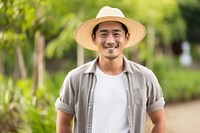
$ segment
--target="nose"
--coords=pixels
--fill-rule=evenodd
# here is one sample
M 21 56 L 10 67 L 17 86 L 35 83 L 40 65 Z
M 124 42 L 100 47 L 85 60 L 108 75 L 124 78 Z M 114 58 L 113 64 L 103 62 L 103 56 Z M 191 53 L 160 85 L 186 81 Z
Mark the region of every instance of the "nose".
M 107 37 L 106 42 L 107 44 L 111 44 L 115 43 L 115 39 L 113 35 L 111 34 Z

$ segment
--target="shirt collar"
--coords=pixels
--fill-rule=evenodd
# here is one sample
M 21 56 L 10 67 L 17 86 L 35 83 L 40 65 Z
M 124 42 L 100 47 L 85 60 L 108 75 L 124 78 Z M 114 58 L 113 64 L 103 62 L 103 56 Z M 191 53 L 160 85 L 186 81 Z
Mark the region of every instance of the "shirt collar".
M 89 66 L 85 72 L 86 73 L 95 73 L 96 71 L 96 67 L 98 59 L 98 56 L 97 58 L 90 62 Z
M 133 72 L 130 66 L 130 61 L 124 56 L 123 55 L 124 65 L 124 72 L 133 73 Z

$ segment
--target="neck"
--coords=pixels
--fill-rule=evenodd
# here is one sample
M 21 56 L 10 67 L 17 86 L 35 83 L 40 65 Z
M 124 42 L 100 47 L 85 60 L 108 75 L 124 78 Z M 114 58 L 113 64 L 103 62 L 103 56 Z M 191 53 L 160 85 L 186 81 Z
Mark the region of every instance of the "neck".
M 99 57 L 98 64 L 98 66 L 101 70 L 102 71 L 107 74 L 110 75 L 117 75 L 123 72 L 124 68 L 123 59 L 123 57 L 118 58 L 114 59 L 110 60 L 112 59 L 107 59 Z

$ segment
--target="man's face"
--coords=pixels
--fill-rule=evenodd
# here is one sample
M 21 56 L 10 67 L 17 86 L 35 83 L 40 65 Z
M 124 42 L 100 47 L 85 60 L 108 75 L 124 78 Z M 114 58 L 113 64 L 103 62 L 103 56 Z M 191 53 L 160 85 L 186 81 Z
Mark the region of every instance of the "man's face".
M 111 59 L 111 60 L 123 55 L 123 50 L 125 46 L 128 42 L 129 38 L 129 34 L 126 34 L 125 36 L 125 32 L 122 27 L 122 24 L 118 22 L 112 21 L 107 21 L 109 22 L 104 22 L 99 24 L 98 29 L 96 32 L 96 35 L 93 35 L 93 41 L 96 46 L 99 53 L 100 57 L 105 57 L 103 58 Z

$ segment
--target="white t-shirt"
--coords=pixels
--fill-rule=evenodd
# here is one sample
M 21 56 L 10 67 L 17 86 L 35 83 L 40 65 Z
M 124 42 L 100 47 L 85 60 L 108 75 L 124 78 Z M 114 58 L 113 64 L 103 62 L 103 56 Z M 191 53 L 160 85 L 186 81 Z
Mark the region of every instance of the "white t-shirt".
M 104 73 L 97 67 L 96 71 L 97 77 L 97 81 L 96 88 L 94 94 L 94 101 L 93 120 L 92 133 L 128 133 L 129 131 L 128 121 L 127 112 L 127 93 L 126 88 L 123 77 L 123 73 L 113 76 L 107 75 Z

